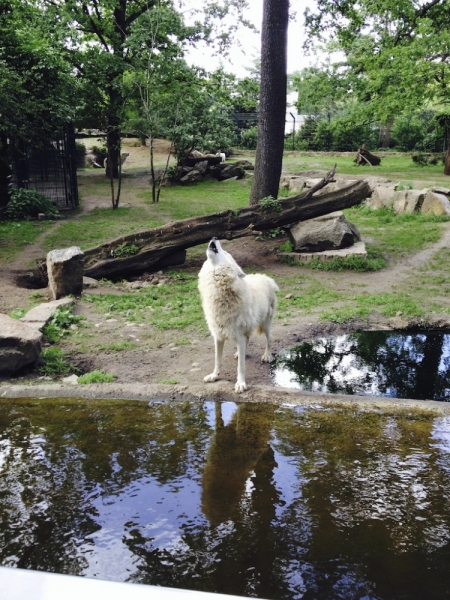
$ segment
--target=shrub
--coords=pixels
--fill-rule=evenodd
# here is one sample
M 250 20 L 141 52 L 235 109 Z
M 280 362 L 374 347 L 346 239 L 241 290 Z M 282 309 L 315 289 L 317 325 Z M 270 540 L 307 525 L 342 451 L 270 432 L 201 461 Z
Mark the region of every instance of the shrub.
M 97 163 L 101 165 L 105 164 L 104 163 L 104 160 L 107 158 L 108 154 L 108 150 L 106 146 L 105 145 L 101 146 L 99 146 L 93 145 L 91 149 L 92 152 L 95 157 Z
M 9 201 L 5 211 L 5 216 L 7 220 L 16 221 L 28 218 L 37 218 L 40 213 L 55 217 L 59 214 L 58 210 L 54 205 L 51 200 L 34 190 L 21 188 L 13 190 Z
M 71 307 L 61 307 L 56 309 L 51 318 L 45 326 L 43 332 L 49 342 L 54 343 L 66 334 L 67 334 L 72 325 L 79 323 L 84 318 L 81 316 L 74 315 Z
M 258 135 L 258 131 L 257 127 L 252 127 L 241 131 L 241 147 L 252 150 L 256 149 Z

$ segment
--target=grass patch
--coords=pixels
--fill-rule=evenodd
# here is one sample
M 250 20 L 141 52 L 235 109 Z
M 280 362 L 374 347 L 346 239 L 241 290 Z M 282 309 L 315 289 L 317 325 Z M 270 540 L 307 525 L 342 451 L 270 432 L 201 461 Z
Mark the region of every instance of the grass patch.
M 132 342 L 125 341 L 121 342 L 115 342 L 108 344 L 102 344 L 97 347 L 101 351 L 109 351 L 120 352 L 133 349 L 137 347 L 137 342 Z
M 115 381 L 115 375 L 107 373 L 101 370 L 94 370 L 94 371 L 81 375 L 78 379 L 78 384 L 86 384 L 105 383 L 109 383 Z
M 174 385 L 178 383 L 178 380 L 174 379 L 164 379 L 160 381 L 161 384 L 168 385 Z
M 117 237 L 141 231 L 163 224 L 163 221 L 153 221 L 144 208 L 136 208 L 120 207 L 114 211 L 110 208 L 104 209 L 95 209 L 87 214 L 63 223 L 46 237 L 43 243 L 44 250 L 48 251 L 54 248 L 68 247 L 74 245 L 78 246 L 82 249 L 90 248 Z
M 302 262 L 291 256 L 281 256 L 280 261 L 289 265 L 301 268 L 307 268 L 319 271 L 329 271 L 342 272 L 347 271 L 364 272 L 368 272 L 380 270 L 387 266 L 386 260 L 382 257 L 378 251 L 372 248 L 367 248 L 367 258 L 360 256 L 353 256 L 338 258 L 334 258 L 326 261 L 322 261 L 318 258 L 313 258 L 310 262 L 306 263 Z M 291 250 L 280 250 L 283 251 L 293 252 Z
M 44 361 L 43 366 L 39 367 L 39 373 L 43 375 L 51 377 L 66 376 L 75 373 L 79 373 L 79 369 L 67 361 L 65 354 L 62 349 L 56 346 L 43 349 L 41 356 Z
M 96 305 L 102 312 L 119 314 L 125 316 L 129 322 L 145 322 L 160 330 L 174 330 L 181 329 L 206 331 L 197 285 L 198 278 L 194 275 L 169 273 L 173 278 L 168 284 L 161 286 L 153 286 L 142 289 L 136 292 L 119 295 L 114 294 L 84 295 L 84 299 Z
M 371 313 L 378 312 L 387 317 L 392 317 L 399 313 L 406 317 L 418 317 L 423 316 L 424 312 L 423 308 L 408 294 L 399 291 L 399 293 L 365 294 L 355 297 L 353 305 L 348 305 L 329 311 L 323 311 L 321 315 L 322 319 L 329 320 L 341 324 L 354 318 L 366 319 Z
M 0 264 L 7 264 L 13 259 L 28 245 L 34 243 L 39 236 L 46 231 L 55 223 L 52 221 L 22 221 L 20 222 L 0 222 Z
M 393 211 L 386 209 L 381 209 L 374 211 L 363 205 L 359 207 L 345 210 L 345 214 L 348 220 L 357 225 L 364 237 L 369 236 L 375 240 L 376 246 L 382 250 L 383 254 L 396 259 L 406 255 L 421 251 L 427 244 L 437 242 L 440 238 L 442 231 L 441 223 L 449 220 L 448 217 L 425 216 L 419 213 L 396 215 Z

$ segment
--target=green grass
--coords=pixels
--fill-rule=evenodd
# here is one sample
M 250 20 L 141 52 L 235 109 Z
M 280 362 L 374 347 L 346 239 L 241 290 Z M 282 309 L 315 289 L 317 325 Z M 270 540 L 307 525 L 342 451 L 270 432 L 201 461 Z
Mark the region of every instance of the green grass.
M 197 285 L 197 277 L 189 274 L 173 275 L 174 279 L 168 284 L 161 286 L 153 286 L 141 289 L 135 292 L 118 295 L 114 294 L 84 295 L 84 299 L 96 305 L 102 312 L 121 315 L 131 322 L 147 323 L 160 330 L 176 330 L 181 329 L 206 331 Z
M 141 231 L 162 224 L 162 222 L 152 220 L 143 208 L 136 207 L 130 208 L 124 207 L 113 210 L 111 208 L 95 209 L 87 214 L 63 223 L 46 237 L 43 244 L 45 252 L 55 248 L 68 247 L 74 245 L 78 246 L 82 249 L 90 248 L 117 237 Z
M 73 364 L 68 363 L 64 352 L 62 349 L 56 346 L 43 349 L 41 356 L 44 361 L 43 366 L 39 367 L 40 374 L 51 377 L 64 376 L 80 372 Z
M 366 319 L 371 314 L 377 312 L 386 317 L 392 317 L 400 313 L 405 317 L 420 317 L 424 315 L 425 311 L 423 307 L 413 298 L 406 292 L 395 292 L 391 293 L 369 294 L 365 293 L 355 297 L 353 305 L 346 305 L 331 311 L 325 310 L 322 313 L 320 318 L 338 323 L 343 323 L 354 318 Z
M 22 221 L 20 222 L 0 222 L 0 264 L 7 264 L 19 254 L 26 246 L 35 242 L 40 235 L 46 231 L 53 225 L 54 221 Z
M 78 384 L 88 384 L 105 383 L 109 383 L 115 381 L 115 375 L 107 373 L 101 370 L 94 370 L 94 371 L 81 375 L 78 379 Z
M 345 210 L 345 217 L 357 226 L 364 238 L 370 237 L 374 240 L 375 250 L 392 259 L 397 259 L 424 249 L 427 244 L 438 242 L 442 233 L 442 223 L 449 220 L 448 217 L 442 217 L 426 216 L 419 213 L 396 215 L 393 211 L 386 209 L 380 209 L 375 211 L 363 206 Z
M 391 179 L 395 182 L 411 183 L 416 190 L 426 187 L 427 183 L 448 187 L 448 178 L 443 173 L 443 165 L 429 165 L 425 167 L 421 167 L 414 163 L 409 154 L 401 154 L 377 153 L 382 159 L 379 167 L 358 167 L 353 162 L 356 153 L 343 154 L 339 153 L 285 152 L 282 171 L 291 174 L 296 174 L 306 170 L 329 170 L 337 163 L 337 174 L 353 175 L 357 177 L 372 176 Z
M 248 205 L 251 183 L 250 179 L 224 182 L 210 181 L 190 184 L 189 186 L 177 186 L 164 188 L 159 203 L 155 204 L 151 203 L 151 190 L 142 191 L 136 195 L 150 205 L 150 212 L 155 219 L 159 218 L 165 222 L 172 220 L 180 220 L 192 217 L 205 215 L 230 209 L 235 210 Z

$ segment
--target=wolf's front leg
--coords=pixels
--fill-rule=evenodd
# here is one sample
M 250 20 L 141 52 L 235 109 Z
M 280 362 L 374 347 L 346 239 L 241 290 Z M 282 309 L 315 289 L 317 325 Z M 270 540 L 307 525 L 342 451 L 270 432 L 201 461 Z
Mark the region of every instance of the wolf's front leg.
M 238 337 L 237 342 L 238 365 L 237 372 L 237 381 L 235 387 L 235 392 L 241 393 L 247 389 L 245 378 L 245 365 L 246 343 L 246 337 L 242 335 L 243 336 Z
M 214 336 L 215 348 L 215 364 L 214 371 L 210 374 L 204 377 L 204 382 L 212 382 L 217 380 L 221 369 L 223 349 L 224 345 L 224 340 L 220 340 Z

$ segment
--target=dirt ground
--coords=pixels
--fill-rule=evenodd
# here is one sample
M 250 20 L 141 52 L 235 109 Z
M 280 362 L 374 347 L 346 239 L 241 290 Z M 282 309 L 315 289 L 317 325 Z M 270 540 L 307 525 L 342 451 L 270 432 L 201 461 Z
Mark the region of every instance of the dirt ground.
M 148 324 L 138 325 L 98 312 L 92 304 L 77 299 L 76 312 L 85 316 L 85 325 L 77 335 L 66 337 L 59 345 L 69 354 L 70 360 L 84 372 L 101 369 L 116 376 L 116 385 L 123 389 L 136 384 L 151 385 L 175 382 L 179 389 L 205 389 L 205 394 L 221 389 L 225 392 L 232 392 L 236 377 L 236 362 L 233 358 L 234 350 L 230 345 L 225 344 L 224 365 L 219 384 L 202 384 L 203 377 L 213 370 L 214 352 L 212 338 L 194 334 L 181 337 L 175 332 L 155 332 Z M 441 248 L 450 247 L 450 223 L 446 223 L 443 237 L 438 242 L 400 264 L 393 265 L 381 271 L 372 273 L 341 273 L 315 272 L 315 278 L 334 285 L 336 290 L 349 290 L 363 286 L 365 290 L 374 290 L 378 293 L 391 291 L 393 287 L 410 278 Z M 231 253 L 246 272 L 258 271 L 270 273 L 275 279 L 294 275 L 293 268 L 279 262 L 275 251 L 280 241 L 256 241 L 252 238 L 241 239 L 224 243 L 224 247 Z M 39 292 L 46 296 L 46 290 L 31 290 L 17 285 L 17 275 L 25 273 L 31 261 L 44 255 L 41 245 L 42 239 L 31 245 L 6 267 L 0 269 L 0 313 L 10 314 L 13 309 L 28 306 L 30 293 Z M 275 352 L 294 346 L 297 342 L 326 334 L 342 333 L 344 329 L 333 323 L 320 321 L 317 314 L 305 314 L 285 322 L 275 319 L 273 330 L 273 348 Z M 265 347 L 263 337 L 254 337 L 250 342 L 246 361 L 248 386 L 272 386 L 270 366 L 259 361 Z M 374 314 L 369 324 L 355 321 L 345 326 L 345 332 L 374 328 L 389 328 L 406 327 L 414 324 L 404 320 L 401 315 L 388 320 Z M 0 378 L 0 385 L 42 384 L 53 386 L 35 371 L 12 378 Z M 119 352 L 98 349 L 121 340 L 135 342 L 136 348 Z M 189 257 L 182 269 L 192 273 L 198 273 L 204 258 L 198 255 Z M 85 197 L 83 201 L 83 211 L 88 211 L 98 206 L 96 198 Z M 449 327 L 449 317 L 436 315 L 433 325 Z M 107 290 L 123 294 L 124 289 L 118 284 Z M 104 287 L 86 290 L 90 294 L 105 292 Z M 282 288 L 279 296 L 300 292 Z M 86 335 L 86 344 L 80 344 L 80 338 Z

